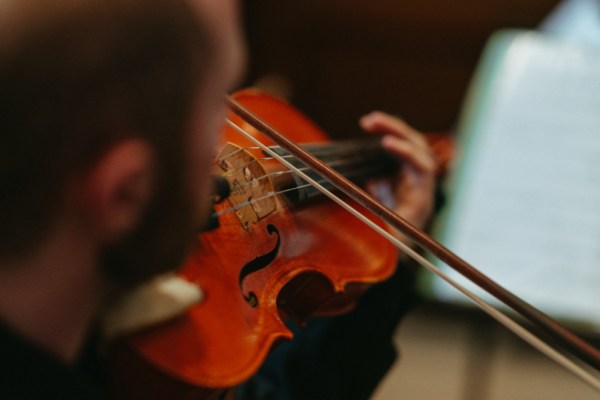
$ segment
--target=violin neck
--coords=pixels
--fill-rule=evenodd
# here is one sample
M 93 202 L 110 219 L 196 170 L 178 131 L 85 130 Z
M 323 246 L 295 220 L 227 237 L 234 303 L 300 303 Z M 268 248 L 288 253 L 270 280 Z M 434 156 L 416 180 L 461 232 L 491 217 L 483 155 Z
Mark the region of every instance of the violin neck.
M 383 149 L 379 138 L 368 138 L 370 139 L 351 140 L 336 142 L 309 144 L 301 146 L 305 149 L 353 182 L 360 185 L 371 179 L 387 176 L 398 170 L 398 161 Z M 298 205 L 321 196 L 321 192 L 294 173 L 280 175 L 280 179 L 274 181 L 279 190 L 289 190 L 285 192 L 287 197 L 294 205 Z M 287 152 L 277 147 L 271 147 L 293 165 L 330 190 L 334 188 L 329 182 L 325 182 L 319 175 L 312 171 L 307 170 L 303 164 L 295 158 L 286 157 Z

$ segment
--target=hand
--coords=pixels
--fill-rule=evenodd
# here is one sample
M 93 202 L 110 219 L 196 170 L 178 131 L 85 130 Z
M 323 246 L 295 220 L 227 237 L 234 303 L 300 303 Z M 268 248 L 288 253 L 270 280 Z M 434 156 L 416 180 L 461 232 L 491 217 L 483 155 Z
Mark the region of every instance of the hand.
M 391 206 L 397 214 L 418 228 L 423 228 L 426 224 L 433 209 L 434 201 L 436 162 L 429 146 L 422 134 L 411 127 L 400 119 L 379 111 L 375 111 L 361 118 L 359 122 L 362 129 L 371 134 L 377 134 L 382 136 L 382 145 L 388 152 L 399 158 L 402 163 L 402 167 L 392 182 L 393 200 Z

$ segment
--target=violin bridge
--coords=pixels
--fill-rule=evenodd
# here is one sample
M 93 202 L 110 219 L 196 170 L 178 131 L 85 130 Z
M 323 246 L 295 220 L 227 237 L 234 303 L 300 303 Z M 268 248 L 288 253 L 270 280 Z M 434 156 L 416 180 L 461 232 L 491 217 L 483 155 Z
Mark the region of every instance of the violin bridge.
M 277 206 L 273 183 L 260 161 L 248 151 L 231 143 L 227 143 L 217 157 L 217 167 L 224 178 L 229 182 L 231 193 L 227 199 L 231 207 L 236 208 L 235 212 L 244 228 L 249 227 L 276 210 Z

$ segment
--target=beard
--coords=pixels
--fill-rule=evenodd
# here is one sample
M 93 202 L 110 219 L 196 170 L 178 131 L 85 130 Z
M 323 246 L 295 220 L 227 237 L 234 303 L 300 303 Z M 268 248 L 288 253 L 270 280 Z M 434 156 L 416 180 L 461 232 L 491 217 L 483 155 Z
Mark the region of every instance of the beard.
M 189 187 L 188 180 L 181 162 L 175 162 L 171 167 L 166 169 L 157 186 L 156 191 L 138 225 L 129 235 L 122 240 L 103 249 L 100 260 L 102 268 L 110 281 L 125 289 L 135 286 L 159 274 L 174 270 L 181 266 L 193 247 L 199 224 L 198 217 L 198 207 L 194 204 L 192 192 Z

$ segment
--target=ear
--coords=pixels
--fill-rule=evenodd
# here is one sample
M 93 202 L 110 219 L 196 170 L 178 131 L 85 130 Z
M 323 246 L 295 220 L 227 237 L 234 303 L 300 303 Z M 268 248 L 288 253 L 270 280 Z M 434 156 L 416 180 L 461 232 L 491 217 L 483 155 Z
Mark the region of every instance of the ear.
M 152 195 L 154 175 L 154 157 L 152 149 L 148 143 L 140 139 L 128 139 L 118 143 L 105 153 L 86 175 L 82 184 L 82 207 L 87 214 L 85 218 L 91 225 L 92 230 L 101 242 L 114 242 L 132 230 L 139 221 Z

